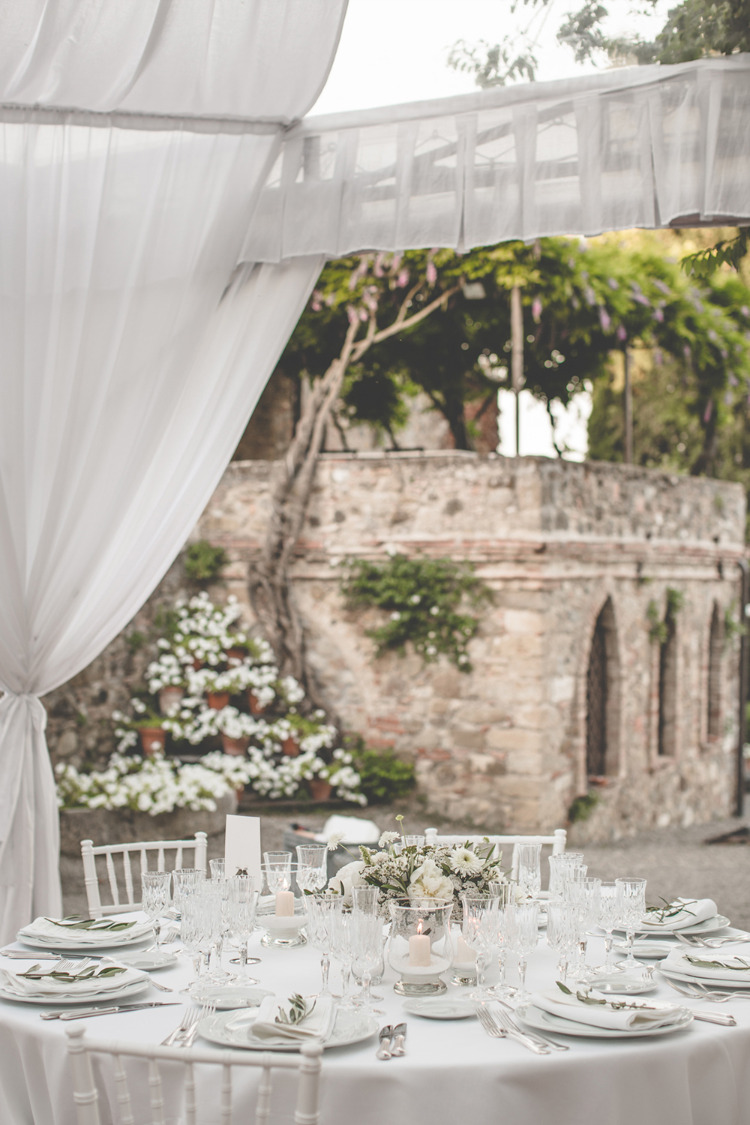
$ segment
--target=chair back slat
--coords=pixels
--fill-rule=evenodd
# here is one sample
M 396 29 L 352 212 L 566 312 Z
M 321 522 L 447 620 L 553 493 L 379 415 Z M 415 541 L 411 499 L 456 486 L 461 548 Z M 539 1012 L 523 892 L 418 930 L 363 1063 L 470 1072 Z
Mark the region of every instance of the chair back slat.
M 140 905 L 140 888 L 138 876 L 149 870 L 149 858 L 156 861 L 156 870 L 162 871 L 184 866 L 185 853 L 194 855 L 192 865 L 206 872 L 207 837 L 205 832 L 198 831 L 193 839 L 183 840 L 149 841 L 128 844 L 94 845 L 91 840 L 83 840 L 81 844 L 85 888 L 90 916 L 95 918 L 128 911 Z M 101 883 L 109 886 L 109 903 L 101 903 Z M 96 859 L 104 862 L 106 878 L 100 880 Z M 133 864 L 133 856 L 138 855 L 139 863 Z M 122 873 L 118 879 L 118 868 Z
M 134 904 L 135 900 L 131 861 L 129 853 L 123 853 L 123 870 L 126 892 L 126 899 L 129 905 Z
M 225 1065 L 222 1069 L 221 1100 L 221 1121 L 222 1125 L 231 1125 L 232 1109 L 232 1074 L 230 1065 Z
M 121 1055 L 114 1055 L 114 1064 L 116 1100 L 118 1108 L 118 1118 L 122 1125 L 135 1125 L 127 1078 Z
M 271 1098 L 271 1073 L 269 1068 L 264 1068 L 261 1076 L 256 1103 L 256 1120 L 259 1125 L 266 1125 L 270 1116 Z
M 273 1074 L 278 1070 L 291 1072 L 282 1076 L 285 1080 L 297 1076 L 296 1099 L 293 1114 L 294 1125 L 320 1125 L 319 1102 L 322 1047 L 318 1042 L 303 1042 L 297 1055 L 225 1051 L 202 1048 L 179 1048 L 113 1041 L 88 1042 L 85 1028 L 78 1025 L 66 1028 L 78 1125 L 102 1125 L 92 1057 L 98 1056 L 97 1073 L 107 1082 L 107 1062 L 111 1064 L 118 1111 L 118 1125 L 145 1125 L 145 1105 L 134 1118 L 134 1105 L 147 1097 L 150 1104 L 152 1125 L 166 1125 L 167 1120 L 184 1120 L 187 1125 L 195 1125 L 207 1115 L 216 1120 L 216 1090 L 219 1077 L 220 1125 L 231 1125 L 232 1120 L 268 1125 L 270 1112 Z M 237 1068 L 260 1070 L 254 1115 L 251 1088 L 239 1085 L 234 1079 Z M 168 1062 L 170 1070 L 165 1084 L 161 1067 Z M 220 1076 L 213 1069 L 217 1066 L 221 1068 Z M 201 1069 L 200 1086 L 197 1070 Z M 285 1117 L 289 1125 L 293 1118 Z
M 185 1090 L 185 1103 L 186 1125 L 197 1125 L 197 1105 L 195 1066 L 191 1062 L 187 1064 L 187 1070 Z
M 116 871 L 112 852 L 108 851 L 106 854 L 106 865 L 109 882 L 110 892 L 114 906 L 120 906 L 119 890 Z

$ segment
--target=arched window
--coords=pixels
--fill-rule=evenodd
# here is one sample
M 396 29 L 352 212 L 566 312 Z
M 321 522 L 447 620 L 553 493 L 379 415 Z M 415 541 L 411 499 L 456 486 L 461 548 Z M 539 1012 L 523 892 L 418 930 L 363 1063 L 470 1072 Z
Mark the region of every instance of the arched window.
M 586 768 L 589 778 L 617 774 L 619 745 L 618 733 L 619 697 L 619 666 L 617 654 L 615 618 L 611 599 L 608 599 L 597 618 L 591 641 L 587 674 L 586 697 Z
M 677 642 L 675 614 L 669 601 L 664 619 L 664 636 L 660 643 L 659 659 L 658 726 L 658 756 L 663 757 L 675 756 L 677 741 Z
M 720 676 L 723 645 L 723 627 L 718 605 L 714 602 L 711 619 L 709 639 L 708 662 L 707 709 L 707 734 L 709 738 L 717 738 L 721 732 L 721 681 Z

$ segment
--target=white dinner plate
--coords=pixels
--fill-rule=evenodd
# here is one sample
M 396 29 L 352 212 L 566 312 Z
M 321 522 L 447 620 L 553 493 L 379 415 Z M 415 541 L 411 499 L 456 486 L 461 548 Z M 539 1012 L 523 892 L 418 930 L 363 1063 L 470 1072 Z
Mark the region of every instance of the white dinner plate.
M 633 956 L 637 959 L 660 959 L 666 957 L 675 947 L 675 941 L 643 938 L 635 941 L 633 945 Z M 627 953 L 627 943 L 617 942 L 613 946 L 618 952 Z
M 476 1008 L 474 1003 L 466 997 L 419 997 L 405 1000 L 403 1006 L 405 1011 L 409 1014 L 432 1019 L 445 1020 L 462 1019 L 476 1015 Z
M 112 932 L 100 931 L 97 935 L 87 938 L 85 930 L 77 931 L 73 928 L 59 927 L 59 931 L 44 918 L 38 918 L 18 932 L 17 941 L 32 948 L 62 950 L 69 952 L 88 952 L 105 951 L 109 949 L 133 946 L 145 942 L 154 942 L 154 927 L 146 921 L 135 922 L 131 928 Z M 118 921 L 115 917 L 110 921 Z
M 25 995 L 17 994 L 0 986 L 0 998 L 16 1002 L 42 1005 L 46 1007 L 53 1006 L 67 1006 L 81 1004 L 89 1005 L 114 1003 L 137 996 L 146 991 L 151 986 L 147 977 L 134 981 L 118 990 L 112 990 L 71 994 Z
M 651 977 L 644 977 L 642 979 L 628 978 L 625 973 L 622 980 L 616 973 L 609 976 L 595 977 L 587 982 L 599 992 L 609 995 L 636 995 L 645 994 L 656 990 L 658 983 Z
M 221 1011 L 234 1010 L 246 1008 L 257 1008 L 265 997 L 273 995 L 270 991 L 259 988 L 233 984 L 207 986 L 191 993 L 191 997 L 197 1004 L 209 1001 L 215 1005 L 216 1010 Z
M 662 926 L 643 924 L 636 930 L 636 934 L 654 936 L 658 934 L 663 937 L 674 935 L 678 932 L 685 935 L 710 934 L 731 925 L 730 919 L 718 914 L 694 925 L 682 927 L 679 931 L 669 930 Z M 622 929 L 618 929 L 617 933 L 624 933 Z
M 743 979 L 737 979 L 736 975 L 724 977 L 712 975 L 708 976 L 698 975 L 701 971 L 696 968 L 696 972 L 684 972 L 671 966 L 667 967 L 660 966 L 658 971 L 665 977 L 678 981 L 703 985 L 710 989 L 721 991 L 731 990 L 744 991 L 750 989 L 750 974 Z
M 516 1015 L 527 1025 L 538 1030 L 580 1037 L 625 1039 L 660 1036 L 684 1029 L 693 1022 L 693 1013 L 687 1009 L 681 1009 L 682 1014 L 675 1022 L 665 1026 L 650 1027 L 644 1026 L 628 1030 L 601 1028 L 580 1023 L 556 1016 L 530 1004 L 516 1008 Z
M 283 1041 L 255 1038 L 252 1034 L 252 1021 L 254 1014 L 248 1013 L 248 1023 L 227 1030 L 226 1024 L 238 1020 L 237 1013 L 226 1011 L 206 1018 L 199 1023 L 198 1031 L 202 1038 L 221 1046 L 264 1051 L 298 1051 L 302 1041 L 287 1040 Z M 331 1033 L 322 1045 L 326 1049 L 350 1045 L 366 1040 L 376 1034 L 378 1025 L 375 1017 L 363 1012 L 338 1009 Z
M 152 950 L 127 949 L 110 956 L 105 960 L 128 966 L 135 969 L 151 972 L 172 966 L 177 963 L 177 954 L 172 952 Z

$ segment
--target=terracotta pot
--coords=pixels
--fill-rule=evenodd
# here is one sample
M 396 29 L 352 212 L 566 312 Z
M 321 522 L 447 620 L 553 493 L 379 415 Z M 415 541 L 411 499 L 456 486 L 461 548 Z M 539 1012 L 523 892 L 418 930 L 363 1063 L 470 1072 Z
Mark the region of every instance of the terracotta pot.
M 300 752 L 300 745 L 295 736 L 290 736 L 282 740 L 281 745 L 282 751 L 285 756 L 294 757 L 298 756 Z
M 248 689 L 247 694 L 248 704 L 251 714 L 257 716 L 261 715 L 266 711 L 266 707 L 260 703 L 252 689 Z
M 149 728 L 139 728 L 139 735 L 143 752 L 145 756 L 151 757 L 164 751 L 166 740 L 166 731 L 159 727 Z
M 234 738 L 222 732 L 221 736 L 223 752 L 230 755 L 237 756 L 244 756 L 246 752 L 249 742 L 249 738 Z
M 178 686 L 166 686 L 159 691 L 159 707 L 162 714 L 168 716 L 176 713 L 184 696 L 184 689 Z
M 208 691 L 206 694 L 207 702 L 210 709 L 221 710 L 228 705 L 230 698 L 229 692 L 216 692 Z
M 332 791 L 332 786 L 328 780 L 321 778 L 314 778 L 308 781 L 311 797 L 317 801 L 324 801 L 330 799 Z

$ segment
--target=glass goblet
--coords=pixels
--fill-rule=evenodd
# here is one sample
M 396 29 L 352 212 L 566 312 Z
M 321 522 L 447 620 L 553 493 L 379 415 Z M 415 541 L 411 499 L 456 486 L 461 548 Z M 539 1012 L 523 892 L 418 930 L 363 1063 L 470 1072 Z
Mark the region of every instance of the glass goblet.
M 578 941 L 578 915 L 572 904 L 564 901 L 550 901 L 548 906 L 546 938 L 548 946 L 557 951 L 557 976 L 562 983 L 566 983 L 570 963 L 575 953 Z
M 301 891 L 311 892 L 322 891 L 327 882 L 327 862 L 328 850 L 326 845 L 301 845 L 296 847 L 297 857 L 297 883 Z
M 613 947 L 613 932 L 618 922 L 618 909 L 617 886 L 615 881 L 602 881 L 599 890 L 599 912 L 597 922 L 598 926 L 604 933 L 605 962 L 601 969 L 606 976 L 617 970 L 613 963 L 612 951 Z
M 533 898 L 538 898 L 541 888 L 541 844 L 533 844 L 523 843 L 516 846 L 517 878 L 519 888 L 524 895 Z

